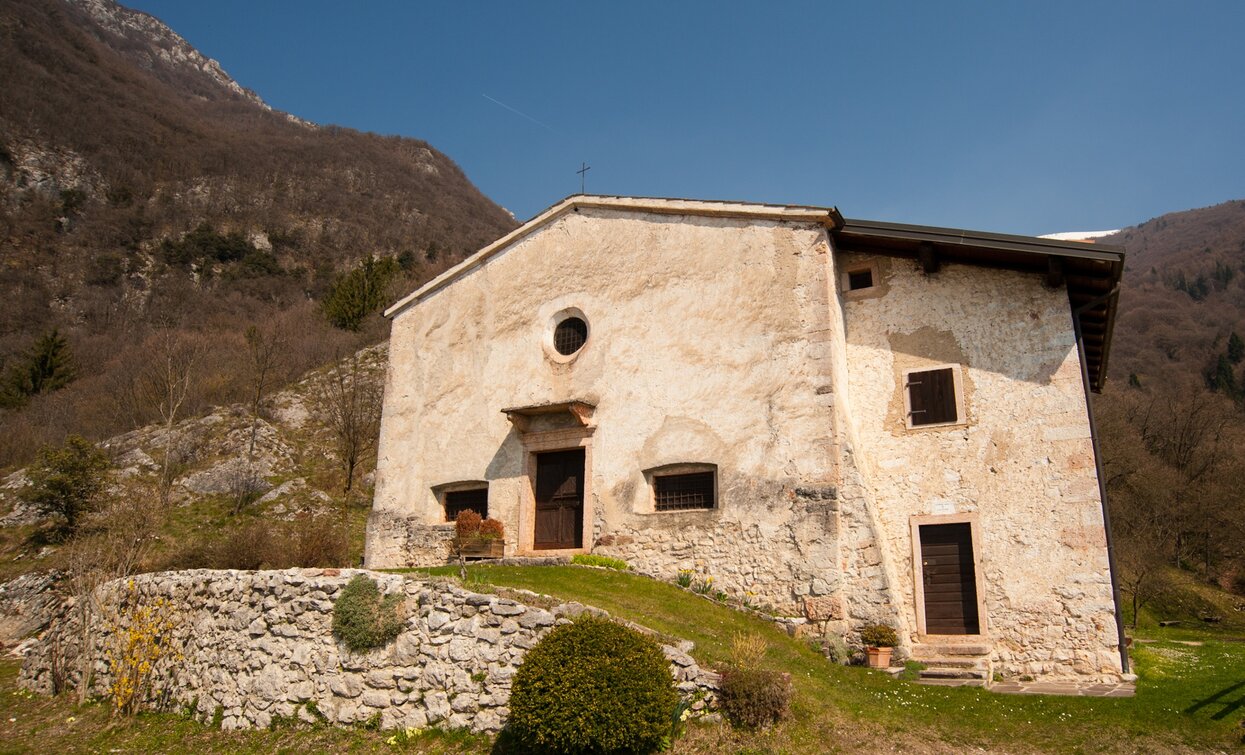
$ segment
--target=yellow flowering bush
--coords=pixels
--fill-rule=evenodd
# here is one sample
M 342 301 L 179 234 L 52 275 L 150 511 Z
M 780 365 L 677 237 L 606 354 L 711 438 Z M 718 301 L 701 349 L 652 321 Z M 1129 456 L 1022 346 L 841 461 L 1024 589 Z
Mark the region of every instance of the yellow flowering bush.
M 144 600 L 137 590 L 134 580 L 129 580 L 126 593 L 118 607 L 105 620 L 108 636 L 105 654 L 111 678 L 108 694 L 115 714 L 132 715 L 149 699 L 156 673 L 166 671 L 170 663 L 179 662 L 185 658 L 174 643 L 173 635 L 178 623 L 174 605 L 166 597 L 158 597 L 153 600 Z

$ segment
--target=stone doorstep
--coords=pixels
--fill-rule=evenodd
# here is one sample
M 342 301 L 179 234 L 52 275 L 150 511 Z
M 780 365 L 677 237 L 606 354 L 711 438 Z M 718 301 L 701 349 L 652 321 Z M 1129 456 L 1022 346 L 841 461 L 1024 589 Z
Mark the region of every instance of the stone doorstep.
M 991 690 L 998 693 L 1007 694 L 1044 695 L 1097 697 L 1133 697 L 1135 693 L 1135 682 L 1102 683 L 1070 682 L 1051 681 L 1047 682 L 1036 682 L 1004 681 L 993 684 Z
M 946 656 L 988 656 L 992 651 L 992 646 L 988 644 L 976 643 L 963 643 L 947 642 L 940 643 L 914 644 L 911 648 L 911 657 L 915 660 L 923 660 L 927 658 L 936 658 Z

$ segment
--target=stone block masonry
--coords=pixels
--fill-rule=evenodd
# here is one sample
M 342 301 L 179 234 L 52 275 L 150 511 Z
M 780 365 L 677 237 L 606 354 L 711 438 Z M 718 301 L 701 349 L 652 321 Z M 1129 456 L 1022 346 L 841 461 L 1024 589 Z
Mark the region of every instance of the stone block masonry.
M 122 606 L 134 596 L 146 605 L 163 596 L 177 608 L 174 642 L 184 656 L 157 679 L 152 696 L 173 708 L 193 706 L 198 719 L 210 722 L 219 711 L 224 729 L 265 728 L 277 717 L 324 718 L 332 724 L 360 724 L 379 717 L 382 728 L 435 726 L 496 733 L 506 721 L 512 679 L 525 654 L 549 630 L 585 608 L 572 603 L 545 609 L 495 595 L 471 592 L 445 580 L 416 575 L 395 575 L 354 569 L 260 571 L 256 572 L 198 570 L 141 575 L 130 581 L 109 583 L 96 592 L 102 606 Z M 376 580 L 383 593 L 405 595 L 406 624 L 395 642 L 367 653 L 351 653 L 331 636 L 334 600 L 349 581 L 360 572 Z M 66 659 L 66 668 L 78 669 L 74 660 L 83 651 L 78 613 L 69 608 L 25 658 L 20 680 L 24 688 L 51 693 L 55 658 Z M 677 688 L 702 711 L 716 690 L 716 675 L 701 669 L 683 649 L 665 646 Z M 94 672 L 91 693 L 104 695 L 112 681 L 105 653 L 113 635 L 108 621 L 98 615 L 91 620 L 89 656 Z M 70 672 L 69 682 L 79 682 L 76 672 Z

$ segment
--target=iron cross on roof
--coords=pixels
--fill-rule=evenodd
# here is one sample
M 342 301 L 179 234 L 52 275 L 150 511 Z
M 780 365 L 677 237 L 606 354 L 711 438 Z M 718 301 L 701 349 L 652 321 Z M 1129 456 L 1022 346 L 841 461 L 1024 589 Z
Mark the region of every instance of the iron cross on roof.
M 592 168 L 589 166 L 585 162 L 580 164 L 582 165 L 581 170 L 575 171 L 580 175 L 581 181 L 581 194 L 585 194 L 585 173 Z

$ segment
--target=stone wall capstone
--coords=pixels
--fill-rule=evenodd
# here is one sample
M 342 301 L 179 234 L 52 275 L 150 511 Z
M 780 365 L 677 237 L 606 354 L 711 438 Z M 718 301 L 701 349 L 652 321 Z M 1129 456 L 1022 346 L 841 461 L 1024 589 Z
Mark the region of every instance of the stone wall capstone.
M 295 569 L 259 572 L 198 570 L 149 574 L 106 584 L 97 593 L 101 606 L 124 606 L 136 600 L 149 604 L 162 596 L 177 608 L 174 642 L 183 655 L 157 678 L 152 696 L 168 707 L 192 708 L 196 717 L 207 722 L 219 714 L 222 729 L 264 728 L 278 716 L 313 721 L 321 716 L 332 724 L 363 723 L 379 717 L 381 728 L 437 726 L 495 733 L 505 724 L 513 676 L 525 653 L 549 630 L 585 608 L 572 603 L 546 609 L 503 597 L 469 591 L 448 580 L 418 575 L 395 575 L 355 569 Z M 406 595 L 406 625 L 393 643 L 366 653 L 352 653 L 332 637 L 333 605 L 338 593 L 359 573 L 377 581 L 382 593 Z M 64 672 L 71 686 L 80 681 L 76 659 L 82 651 L 79 612 L 67 609 L 25 657 L 19 683 L 41 693 L 52 693 L 54 673 Z M 696 665 L 684 647 L 664 646 L 677 687 L 702 712 L 713 698 L 717 677 Z M 90 692 L 103 695 L 111 682 L 106 656 L 112 625 L 105 613 L 91 618 L 89 656 L 94 673 Z

